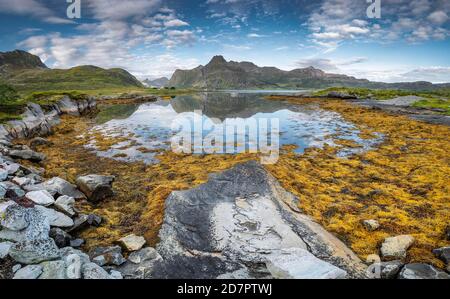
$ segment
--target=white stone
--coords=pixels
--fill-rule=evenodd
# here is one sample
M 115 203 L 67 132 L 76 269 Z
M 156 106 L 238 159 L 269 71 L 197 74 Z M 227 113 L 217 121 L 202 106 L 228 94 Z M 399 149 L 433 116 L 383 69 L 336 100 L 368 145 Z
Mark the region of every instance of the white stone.
M 12 180 L 13 182 L 22 187 L 23 186 L 30 184 L 32 180 L 30 178 L 22 177 L 14 177 Z
M 366 230 L 370 231 L 374 231 L 378 229 L 380 226 L 379 222 L 375 220 L 365 220 L 364 219 L 363 224 Z
M 136 235 L 132 234 L 118 240 L 118 244 L 125 250 L 130 252 L 139 250 L 144 246 L 146 242 L 144 238 Z
M 49 206 L 55 203 L 55 201 L 53 197 L 48 191 L 44 190 L 39 190 L 41 191 L 35 191 L 29 192 L 26 194 L 26 198 L 30 199 L 32 201 L 36 204 L 44 206 Z
M 413 244 L 415 240 L 412 236 L 408 235 L 402 235 L 400 236 L 386 238 L 383 243 L 381 249 L 381 253 L 382 257 L 386 260 L 398 259 L 402 259 L 406 258 L 407 251 Z
M 0 169 L 0 181 L 3 181 L 7 179 L 8 178 L 8 174 L 9 174 L 7 170 L 3 169 Z

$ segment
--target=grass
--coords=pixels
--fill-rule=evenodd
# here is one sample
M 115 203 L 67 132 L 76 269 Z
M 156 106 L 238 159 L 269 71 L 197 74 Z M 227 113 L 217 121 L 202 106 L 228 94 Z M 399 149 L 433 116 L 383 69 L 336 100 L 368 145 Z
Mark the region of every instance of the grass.
M 391 99 L 396 97 L 407 96 L 412 95 L 426 98 L 430 98 L 441 97 L 450 98 L 450 89 L 445 89 L 434 91 L 417 91 L 395 90 L 372 89 L 360 88 L 336 87 L 318 91 L 313 94 L 313 96 L 324 96 L 328 95 L 332 91 L 344 93 L 357 96 L 360 98 L 371 98 L 379 100 L 386 100 Z
M 450 116 L 450 100 L 439 99 L 431 98 L 432 99 L 427 99 L 414 103 L 413 106 L 419 108 L 428 108 L 441 109 L 444 111 L 443 113 Z

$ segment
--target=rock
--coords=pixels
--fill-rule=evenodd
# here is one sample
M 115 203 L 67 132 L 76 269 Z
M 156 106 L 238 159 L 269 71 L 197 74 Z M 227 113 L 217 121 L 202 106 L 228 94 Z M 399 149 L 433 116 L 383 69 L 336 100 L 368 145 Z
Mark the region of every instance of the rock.
M 59 248 L 64 248 L 70 245 L 72 238 L 68 233 L 59 228 L 55 227 L 50 229 L 50 237 L 53 238 L 56 244 Z
M 111 270 L 109 274 L 110 274 L 111 279 L 122 280 L 123 278 L 122 274 L 120 272 L 113 270 Z
M 89 227 L 89 225 L 88 220 L 89 216 L 84 214 L 82 214 L 80 215 L 74 219 L 74 223 L 72 227 L 68 230 L 69 233 L 73 233 L 81 231 Z
M 95 227 L 99 227 L 101 225 L 102 221 L 102 217 L 99 216 L 94 214 L 89 214 L 87 219 L 87 223 L 90 225 Z
M 433 250 L 433 252 L 437 258 L 441 259 L 443 261 L 448 265 L 450 264 L 450 247 L 445 247 L 441 248 Z
M 347 272 L 317 258 L 305 249 L 297 248 L 292 248 L 290 249 L 283 250 L 279 253 L 272 254 L 267 257 L 266 265 L 268 270 L 275 279 L 343 279 L 347 277 Z
M 383 259 L 387 260 L 402 259 L 406 258 L 407 251 L 413 244 L 415 240 L 412 236 L 406 235 L 399 236 L 386 238 L 383 243 L 381 249 L 381 254 Z
M 294 266 L 288 269 L 289 262 L 283 263 L 281 257 L 275 258 L 286 250 L 297 250 L 305 254 L 286 254 L 292 265 L 299 265 L 303 260 L 308 259 L 315 261 L 318 267 L 310 275 L 326 276 L 329 272 L 339 278 L 346 272 L 348 278 L 362 278 L 366 276 L 366 265 L 348 248 L 339 240 L 305 215 L 292 209 L 291 205 L 295 200 L 295 196 L 283 189 L 277 180 L 266 171 L 259 163 L 253 161 L 238 165 L 221 173 L 211 175 L 207 183 L 190 190 L 172 192 L 166 200 L 164 221 L 159 234 L 160 241 L 156 249 L 163 259 L 153 264 L 145 278 L 198 279 L 214 279 L 218 277 L 231 277 L 239 275 L 240 278 L 274 278 L 265 265 L 269 256 L 274 258 L 273 274 L 277 276 L 280 270 L 287 276 L 299 275 Z M 320 257 L 321 263 L 308 256 L 302 250 L 306 250 L 315 257 Z M 327 271 L 334 268 L 334 272 Z
M 41 262 L 54 260 L 60 258 L 60 252 L 53 239 L 47 238 L 49 239 L 35 240 L 29 241 L 29 240 L 17 243 L 11 246 L 9 255 L 13 258 L 16 262 L 24 264 L 36 264 Z
M 16 184 L 21 187 L 26 186 L 24 185 L 28 185 L 32 183 L 32 180 L 30 178 L 24 177 L 14 177 L 12 180 L 12 182 Z
M 417 263 L 413 264 L 409 264 L 404 267 L 401 271 L 398 278 L 401 279 L 450 279 L 450 276 L 444 272 L 440 271 L 436 269 L 432 266 L 427 264 L 422 264 Z
M 38 279 L 40 275 L 41 275 L 43 271 L 43 267 L 40 265 L 29 265 L 17 271 L 14 276 L 13 279 L 26 280 L 31 280 Z
M 5 198 L 6 194 L 6 192 L 7 190 L 3 188 L 4 187 L 0 185 L 0 200 L 3 200 Z
M 24 196 L 34 202 L 36 204 L 48 207 L 49 206 L 55 203 L 55 201 L 53 197 L 48 191 L 44 190 L 39 190 L 41 191 L 35 191 L 29 192 Z
M 35 209 L 36 209 L 42 213 L 48 220 L 49 224 L 53 227 L 61 227 L 66 228 L 71 227 L 74 225 L 74 221 L 69 217 L 62 213 L 56 211 L 52 209 L 43 207 L 44 206 L 36 206 Z
M 15 184 L 11 182 L 5 181 L 7 182 L 1 182 L 0 185 L 0 189 L 1 189 L 5 190 L 5 194 L 4 196 L 5 198 L 14 199 L 22 198 L 25 194 L 25 191 Z
M 35 152 L 31 150 L 12 150 L 9 152 L 9 156 L 15 159 L 28 160 L 34 162 L 40 162 L 46 159 L 46 156 L 43 154 Z
M 39 277 L 39 279 L 45 279 L 58 280 L 67 279 L 67 274 L 65 261 L 59 260 L 58 261 L 54 261 L 46 262 L 40 264 L 42 267 L 42 273 Z
M 363 225 L 367 231 L 376 231 L 380 226 L 379 222 L 375 220 L 364 220 L 363 223 Z
M 112 188 L 112 184 L 115 178 L 112 176 L 90 175 L 86 176 L 79 177 L 76 181 L 78 187 L 87 197 L 91 202 L 96 203 L 101 201 L 114 195 Z
M 1 226 L 9 230 L 14 231 L 19 231 L 23 230 L 28 227 L 29 223 L 27 217 L 26 218 L 27 213 L 26 209 L 16 204 L 10 204 L 0 216 L 1 220 Z
M 22 269 L 22 266 L 19 264 L 15 264 L 17 265 L 14 265 L 12 269 L 13 273 L 15 273 L 21 269 Z
M 119 266 L 126 262 L 125 258 L 123 257 L 121 248 L 118 246 L 112 246 L 110 247 L 99 247 L 94 249 L 90 254 L 91 257 L 94 262 L 98 261 L 97 262 L 98 265 L 103 266 L 107 265 L 110 266 Z
M 106 270 L 105 270 L 96 264 L 94 263 L 87 263 L 82 266 L 82 274 L 84 279 L 103 280 L 107 279 L 111 279 L 111 277 Z
M 127 279 L 151 279 L 153 270 L 156 264 L 163 262 L 162 258 L 157 251 L 153 248 L 148 247 L 135 252 L 131 253 L 128 261 L 115 269 L 118 271 Z
M 135 264 L 139 264 L 146 261 L 155 259 L 160 258 L 160 256 L 156 250 L 156 249 L 150 247 L 146 247 L 138 251 L 131 253 L 128 258 L 129 261 Z
M 78 239 L 71 240 L 70 243 L 70 247 L 76 248 L 80 248 L 81 247 L 85 244 L 85 240 L 84 239 L 76 238 Z
M 130 252 L 139 250 L 144 246 L 146 242 L 144 238 L 136 235 L 132 234 L 118 240 L 117 243 L 126 251 Z
M 76 212 L 74 208 L 75 203 L 75 199 L 71 197 L 64 195 L 58 198 L 55 203 L 55 208 L 61 212 L 67 215 L 72 217 L 76 215 Z
M 60 251 L 61 259 L 67 261 L 68 264 L 72 263 L 70 261 L 72 257 L 76 256 L 76 259 L 80 261 L 82 265 L 83 264 L 91 262 L 90 261 L 90 259 L 88 255 L 79 250 L 75 249 L 71 247 L 65 247 L 67 248 L 62 248 Z
M 14 175 L 18 170 L 19 172 L 19 170 L 21 166 L 19 164 L 15 163 L 11 163 L 13 162 L 9 163 L 5 165 L 3 165 L 4 169 L 8 171 L 9 175 Z
M 396 261 L 382 262 L 380 271 L 381 269 L 380 275 L 381 273 L 381 279 L 395 279 L 400 271 L 404 264 L 402 261 Z
M 9 252 L 10 249 L 13 244 L 14 243 L 8 242 L 0 242 L 0 260 L 3 259 L 8 256 Z
M 15 231 L 4 228 L 4 229 L 0 231 L 0 239 L 16 242 L 20 242 L 27 241 L 45 239 L 49 238 L 50 225 L 46 217 L 34 208 L 29 208 L 27 209 L 23 208 L 26 214 L 25 217 L 26 221 L 30 224 L 23 230 L 19 231 Z
M 32 139 L 31 139 L 29 143 L 31 148 L 35 148 L 39 146 L 49 146 L 53 143 L 44 138 L 40 137 L 36 137 Z
M 75 199 L 85 199 L 85 195 L 83 193 L 76 189 L 76 187 L 68 182 L 60 178 L 56 177 L 42 183 L 32 186 L 27 186 L 26 190 L 31 191 L 46 190 L 55 197 L 65 195 L 71 197 Z
M 1 169 L 0 167 L 0 182 L 3 181 L 5 181 L 8 177 L 9 174 L 7 170 L 5 169 Z

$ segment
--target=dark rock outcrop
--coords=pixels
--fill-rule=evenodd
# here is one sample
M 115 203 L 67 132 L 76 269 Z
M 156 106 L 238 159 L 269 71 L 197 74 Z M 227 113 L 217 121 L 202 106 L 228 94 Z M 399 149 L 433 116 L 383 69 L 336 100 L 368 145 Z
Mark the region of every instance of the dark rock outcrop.
M 154 265 L 152 277 L 165 278 L 231 278 L 235 277 L 248 278 L 330 278 L 363 277 L 366 267 L 344 244 L 306 216 L 298 212 L 298 200 L 291 194 L 285 191 L 279 184 L 262 166 L 255 162 L 249 162 L 219 174 L 211 175 L 209 182 L 197 188 L 187 191 L 173 192 L 166 201 L 165 219 L 160 234 L 161 241 L 157 248 L 164 261 Z

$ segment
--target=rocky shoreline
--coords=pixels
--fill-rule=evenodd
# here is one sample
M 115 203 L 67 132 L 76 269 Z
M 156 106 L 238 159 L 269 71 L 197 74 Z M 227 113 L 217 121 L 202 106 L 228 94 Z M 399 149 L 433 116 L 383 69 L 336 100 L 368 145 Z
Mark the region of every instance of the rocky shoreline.
M 85 241 L 76 237 L 79 232 L 89 227 L 101 227 L 103 219 L 95 214 L 79 214 L 74 202 L 84 200 L 94 204 L 114 195 L 114 177 L 95 174 L 79 177 L 75 185 L 57 177 L 45 181 L 41 170 L 21 161 L 41 162 L 45 160 L 45 156 L 33 150 L 34 145 L 47 143 L 42 137 L 51 133 L 52 128 L 60 122 L 59 115 L 66 114 L 79 116 L 96 110 L 96 98 L 75 101 L 67 97 L 45 109 L 35 104 L 28 105 L 22 119 L 0 127 L 0 278 L 31 279 L 120 279 L 177 278 L 367 278 L 367 266 L 343 243 L 301 212 L 298 199 L 283 189 L 279 184 L 262 166 L 255 162 L 244 163 L 222 173 L 212 175 L 207 183 L 194 189 L 172 193 L 166 200 L 166 213 L 160 235 L 160 242 L 156 248 L 145 247 L 145 239 L 135 235 L 125 236 L 109 247 L 97 247 L 86 253 L 81 250 Z M 429 278 L 449 278 L 448 274 L 426 264 L 405 264 L 406 252 L 415 240 L 409 236 L 394 236 L 385 240 L 380 251 L 381 263 L 376 263 L 374 268 L 380 278 Z M 435 250 L 435 254 L 446 263 L 449 272 L 450 251 L 448 247 Z M 27 139 L 29 145 L 13 145 L 13 139 Z M 377 222 L 369 220 L 365 224 L 368 229 L 376 229 Z

